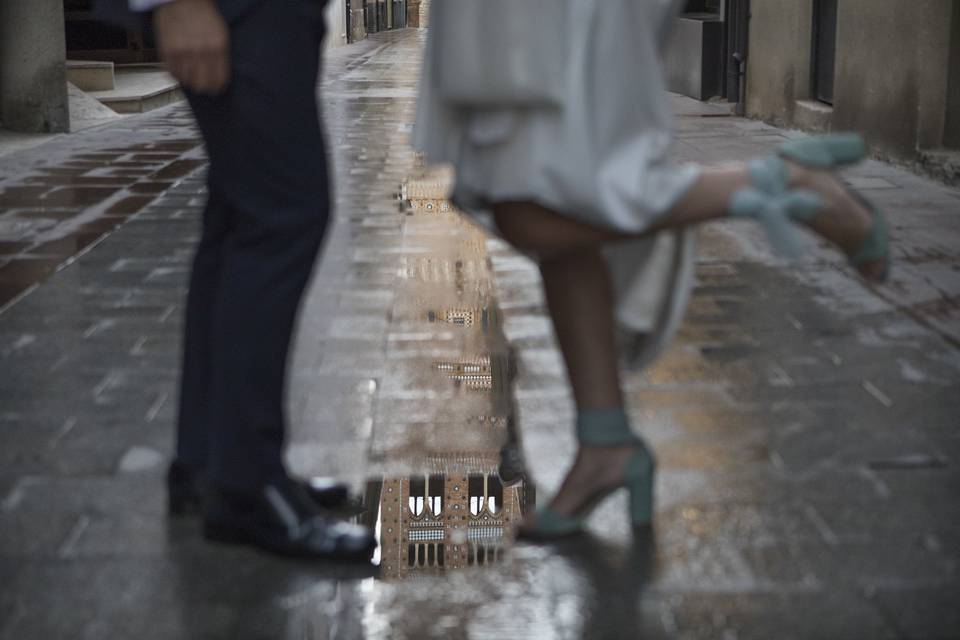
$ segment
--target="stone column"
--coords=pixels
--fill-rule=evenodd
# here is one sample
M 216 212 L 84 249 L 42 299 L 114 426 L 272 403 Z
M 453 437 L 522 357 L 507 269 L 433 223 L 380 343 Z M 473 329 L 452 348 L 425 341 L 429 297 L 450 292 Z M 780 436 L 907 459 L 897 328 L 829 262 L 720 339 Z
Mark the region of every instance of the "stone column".
M 66 86 L 64 16 L 62 0 L 0 0 L 0 121 L 5 129 L 27 132 L 64 132 L 69 130 L 69 109 Z
M 326 10 L 327 33 L 325 43 L 326 48 L 335 48 L 347 44 L 348 31 L 349 27 L 346 23 L 346 12 L 347 6 L 344 0 L 335 0 L 328 4 Z
M 429 14 L 430 0 L 421 0 L 420 6 L 419 25 L 420 28 L 427 28 L 429 25 Z
M 364 0 L 348 0 L 350 8 L 350 23 L 348 26 L 351 34 L 350 39 L 351 42 L 358 42 L 366 38 L 366 27 L 364 19 Z

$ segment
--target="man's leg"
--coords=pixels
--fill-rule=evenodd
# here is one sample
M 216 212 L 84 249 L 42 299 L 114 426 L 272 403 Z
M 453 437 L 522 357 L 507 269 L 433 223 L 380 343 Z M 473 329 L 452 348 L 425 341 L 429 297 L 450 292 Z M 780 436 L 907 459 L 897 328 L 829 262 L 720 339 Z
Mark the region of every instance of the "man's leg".
M 184 320 L 184 335 L 175 458 L 167 474 L 168 505 L 169 512 L 178 516 L 200 513 L 203 491 L 203 479 L 209 457 L 212 414 L 210 400 L 213 378 L 213 342 L 216 292 L 219 288 L 223 248 L 229 227 L 229 211 L 208 179 L 208 199 L 203 216 L 202 236 L 193 261 Z
M 222 197 L 231 223 L 221 245 L 219 281 L 211 303 L 213 308 L 210 336 L 213 373 L 208 400 L 211 412 L 209 470 L 213 483 L 224 489 L 246 490 L 285 477 L 282 461 L 284 430 L 284 378 L 287 352 L 302 292 L 308 280 L 325 230 L 328 215 L 327 168 L 316 103 L 316 93 L 322 25 L 321 3 L 311 0 L 295 0 L 281 3 L 264 2 L 231 28 L 232 78 L 226 94 L 213 97 L 193 96 L 191 100 L 211 155 L 211 187 Z M 278 46 L 276 34 L 283 34 L 283 46 Z
M 230 26 L 231 78 L 225 93 L 189 96 L 210 157 L 210 190 L 227 223 L 217 243 L 216 271 L 206 272 L 206 263 L 199 258 L 191 307 L 209 312 L 209 322 L 198 322 L 189 328 L 184 385 L 185 420 L 178 449 L 192 456 L 203 440 L 188 422 L 208 416 L 207 458 L 208 498 L 204 507 L 204 535 L 211 540 L 252 545 L 285 555 L 367 561 L 377 543 L 368 528 L 326 519 L 302 483 L 289 480 L 283 465 L 284 422 L 284 381 L 287 355 L 298 307 L 327 227 L 329 203 L 326 160 L 316 100 L 324 3 L 319 0 L 285 0 L 281 2 L 262 1 Z M 187 56 L 183 64 L 204 62 Z
M 177 432 L 176 457 L 178 463 L 192 472 L 206 468 L 209 453 L 211 414 L 210 407 L 213 373 L 213 342 L 216 293 L 220 286 L 224 244 L 229 228 L 229 209 L 211 186 L 203 218 L 202 237 L 193 262 L 185 315 L 183 357 Z
M 214 380 L 219 371 L 214 364 L 217 330 L 214 322 L 218 314 L 225 246 L 236 225 L 236 215 L 225 193 L 243 194 L 234 200 L 253 203 L 271 216 L 275 214 L 269 193 L 263 188 L 263 175 L 291 173 L 289 168 L 268 172 L 275 161 L 302 152 L 288 144 L 313 140 L 308 153 L 320 156 L 320 169 L 314 171 L 323 178 L 322 141 L 319 136 L 311 81 L 300 85 L 310 89 L 299 93 L 307 121 L 285 129 L 293 135 L 282 138 L 283 125 L 263 127 L 277 120 L 278 112 L 252 119 L 262 129 L 268 129 L 268 134 L 250 127 L 238 127 L 238 109 L 257 108 L 257 100 L 269 108 L 282 111 L 286 103 L 279 103 L 249 64 L 240 64 L 236 90 L 217 97 L 188 94 L 210 152 L 209 201 L 204 219 L 204 235 L 195 261 L 188 304 L 176 458 L 171 465 L 168 477 L 169 507 L 172 514 L 189 514 L 198 512 L 208 470 L 213 424 L 223 412 L 215 410 Z M 303 484 L 313 502 L 322 508 L 337 509 L 350 504 L 349 488 L 329 478 L 312 478 Z M 319 33 L 319 2 L 306 0 L 298 7 L 294 2 L 286 5 L 310 37 L 300 41 L 307 43 Z M 302 193 L 314 203 L 327 201 L 323 189 L 325 182 L 312 180 L 307 189 L 288 188 L 287 194 Z M 252 27 L 279 23 L 268 16 L 255 16 Z M 239 58 L 249 58 L 250 47 L 244 45 L 242 32 L 237 38 L 240 45 Z M 304 236 L 298 234 L 293 244 L 322 232 L 322 227 L 316 227 Z M 251 81 L 266 90 L 257 94 L 250 91 Z M 318 55 L 315 49 L 306 59 L 312 64 Z M 279 93 L 282 99 L 292 93 L 287 90 Z M 256 172 L 257 161 L 263 166 L 263 172 Z M 301 163 L 297 168 L 310 168 L 310 163 Z M 288 252 L 292 247 L 281 247 L 281 254 Z M 282 69 L 296 63 L 289 59 Z M 281 426 L 282 417 L 273 421 Z

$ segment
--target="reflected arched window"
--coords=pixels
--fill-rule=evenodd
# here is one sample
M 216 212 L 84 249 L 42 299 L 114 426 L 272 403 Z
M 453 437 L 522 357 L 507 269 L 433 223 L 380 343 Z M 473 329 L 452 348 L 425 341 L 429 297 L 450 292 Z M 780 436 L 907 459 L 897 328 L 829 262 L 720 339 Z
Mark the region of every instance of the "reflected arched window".
M 487 480 L 487 505 L 488 511 L 492 514 L 497 514 L 501 511 L 503 503 L 503 485 L 501 479 L 496 475 L 490 475 Z
M 468 476 L 468 486 L 469 506 L 471 515 L 478 516 L 485 512 L 492 515 L 497 515 L 502 511 L 504 489 L 501 479 L 495 473 L 488 476 L 474 475 Z
M 467 546 L 467 562 L 468 566 L 485 566 L 493 564 L 502 560 L 502 548 L 497 545 L 487 545 L 480 542 L 470 542 Z
M 422 496 L 415 496 L 411 495 L 409 498 L 409 507 L 410 511 L 413 515 L 418 516 L 422 515 L 424 507 L 424 500 Z
M 486 496 L 485 477 L 481 475 L 470 475 L 468 478 L 468 486 L 469 506 L 471 515 L 477 516 L 483 511 L 486 501 Z
M 409 479 L 409 493 L 408 506 L 411 513 L 415 516 L 420 516 L 423 514 L 425 505 L 426 483 L 424 476 L 411 476 Z
M 428 483 L 428 504 L 430 511 L 434 516 L 438 516 L 442 513 L 443 505 L 443 496 L 445 488 L 444 475 L 430 475 Z
M 407 565 L 411 568 L 438 567 L 444 567 L 445 563 L 445 546 L 441 543 L 437 544 L 425 543 L 409 543 L 408 548 Z
M 419 517 L 431 515 L 438 518 L 443 510 L 443 496 L 445 489 L 445 477 L 441 474 L 435 474 L 428 477 L 424 476 L 410 476 L 409 481 L 409 488 L 408 507 L 412 516 Z

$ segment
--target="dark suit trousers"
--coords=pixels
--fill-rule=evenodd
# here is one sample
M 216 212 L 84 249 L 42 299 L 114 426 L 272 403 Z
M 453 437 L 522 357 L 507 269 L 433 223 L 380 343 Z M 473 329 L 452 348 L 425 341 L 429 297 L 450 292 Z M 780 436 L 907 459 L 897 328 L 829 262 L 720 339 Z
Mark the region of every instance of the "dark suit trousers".
M 177 449 L 178 459 L 187 465 L 207 468 L 214 482 L 224 488 L 249 489 L 283 476 L 285 364 L 299 304 L 325 233 L 329 210 L 328 172 L 316 98 L 323 28 L 323 2 L 316 0 L 268 0 L 257 3 L 231 23 L 232 80 L 226 93 L 217 97 L 188 95 L 209 153 L 209 200 L 204 213 L 202 237 L 194 262 L 187 304 Z

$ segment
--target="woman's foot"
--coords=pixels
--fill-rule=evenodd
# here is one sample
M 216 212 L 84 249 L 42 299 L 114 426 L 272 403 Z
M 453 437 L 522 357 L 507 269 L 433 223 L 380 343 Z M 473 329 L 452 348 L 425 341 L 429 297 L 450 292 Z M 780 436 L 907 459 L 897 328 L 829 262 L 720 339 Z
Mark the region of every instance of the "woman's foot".
M 806 223 L 814 232 L 833 243 L 848 256 L 853 256 L 858 252 L 871 233 L 876 222 L 870 210 L 862 200 L 857 198 L 835 173 L 827 170 L 812 168 L 788 161 L 790 172 L 790 187 L 816 193 L 824 202 L 825 208 Z M 881 282 L 886 274 L 886 261 L 881 259 L 864 262 L 854 266 L 861 276 L 872 282 Z
M 568 472 L 559 490 L 551 502 L 549 508 L 552 513 L 565 518 L 577 518 L 594 506 L 597 501 L 625 484 L 625 472 L 631 460 L 638 452 L 638 446 L 634 442 L 610 446 L 582 446 L 579 450 L 572 467 Z M 518 530 L 521 536 L 538 537 L 538 512 L 530 512 Z

